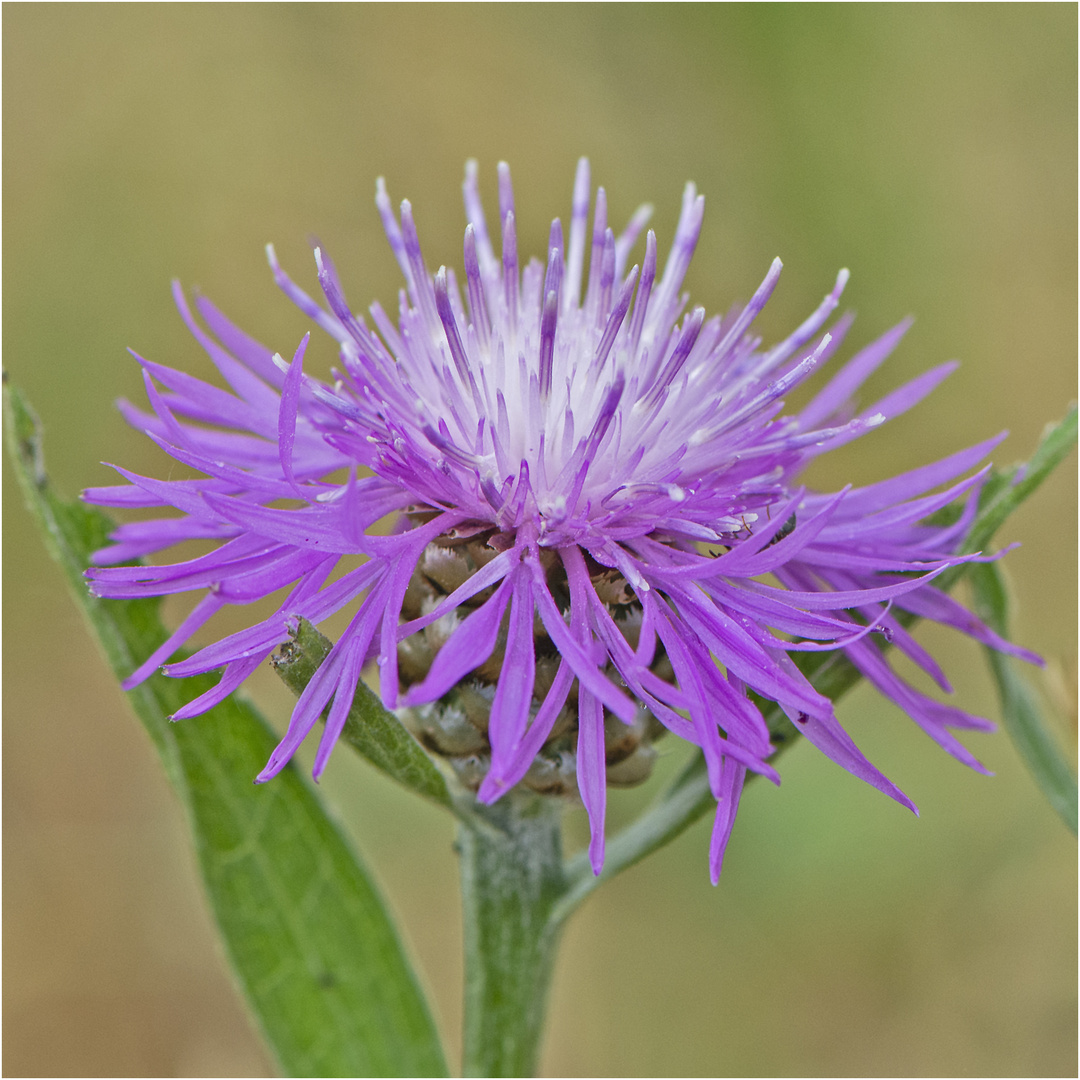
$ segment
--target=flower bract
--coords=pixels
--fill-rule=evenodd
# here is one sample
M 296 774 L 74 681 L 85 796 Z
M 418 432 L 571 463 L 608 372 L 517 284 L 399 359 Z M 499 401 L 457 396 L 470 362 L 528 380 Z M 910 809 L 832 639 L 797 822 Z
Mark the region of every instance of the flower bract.
M 688 184 L 673 242 L 662 267 L 645 207 L 617 234 L 584 160 L 578 167 L 567 226 L 554 220 L 544 261 L 518 258 L 514 199 L 508 167 L 498 168 L 498 253 L 482 207 L 475 163 L 466 166 L 463 271 L 428 271 L 409 202 L 396 213 L 380 180 L 375 203 L 405 280 L 396 319 L 375 303 L 364 316 L 351 308 L 328 254 L 316 247 L 317 301 L 287 277 L 269 248 L 272 273 L 287 296 L 337 345 L 340 366 L 325 380 L 304 369 L 307 336 L 288 361 L 236 328 L 207 300 L 174 291 L 180 314 L 223 378 L 223 387 L 140 357 L 150 412 L 120 403 L 126 418 L 197 476 L 163 481 L 118 468 L 124 484 L 87 490 L 88 501 L 117 507 L 165 509 L 166 515 L 121 525 L 88 573 L 94 593 L 113 598 L 193 592 L 201 597 L 175 632 L 124 684 L 133 687 L 162 665 L 174 677 L 222 669 L 220 683 L 179 710 L 176 720 L 202 713 L 240 686 L 305 620 L 317 624 L 344 609 L 351 620 L 297 702 L 286 734 L 258 779 L 272 779 L 324 716 L 314 769 L 320 775 L 345 723 L 364 667 L 376 661 L 381 698 L 488 803 L 521 784 L 560 795 L 577 789 L 590 817 L 593 870 L 602 866 L 607 787 L 647 776 L 655 740 L 666 731 L 701 748 L 717 808 L 709 864 L 715 882 L 748 770 L 778 780 L 761 701 L 775 701 L 803 735 L 834 762 L 913 809 L 909 799 L 866 759 L 794 660 L 803 651 L 841 650 L 865 677 L 953 756 L 981 770 L 953 730 L 990 728 L 989 722 L 924 694 L 894 673 L 888 643 L 948 690 L 940 665 L 905 628 L 904 613 L 941 622 L 996 648 L 1038 659 L 1002 640 L 932 582 L 943 570 L 974 555 L 958 555 L 997 438 L 868 486 L 821 494 L 799 480 L 808 463 L 907 411 L 940 383 L 955 365 L 937 367 L 866 408 L 854 396 L 908 329 L 904 322 L 842 362 L 836 360 L 852 318 L 833 319 L 848 273 L 790 336 L 766 347 L 752 329 L 781 274 L 777 259 L 748 303 L 718 317 L 689 306 L 682 285 L 702 227 L 704 199 Z M 221 609 L 277 596 L 275 613 L 169 664 L 171 657 Z M 127 565 L 190 540 L 210 541 L 209 553 L 182 561 Z M 815 396 L 800 411 L 785 412 L 785 396 L 811 377 L 821 380 Z

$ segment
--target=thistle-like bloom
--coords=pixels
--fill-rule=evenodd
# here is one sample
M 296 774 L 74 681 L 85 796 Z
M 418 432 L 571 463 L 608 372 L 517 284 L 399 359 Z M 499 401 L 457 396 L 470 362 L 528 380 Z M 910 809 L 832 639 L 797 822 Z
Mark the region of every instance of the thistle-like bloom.
M 127 419 L 201 478 L 161 481 L 117 470 L 129 483 L 86 491 L 89 501 L 118 507 L 175 508 L 181 514 L 122 525 L 87 574 L 97 595 L 129 597 L 196 591 L 204 595 L 178 629 L 124 684 L 133 687 L 166 661 L 218 610 L 290 590 L 274 614 L 165 668 L 173 677 L 224 669 L 219 685 L 178 711 L 174 720 L 201 714 L 238 687 L 305 619 L 316 624 L 344 608 L 353 618 L 297 702 L 286 735 L 258 779 L 273 778 L 325 714 L 314 770 L 319 776 L 344 725 L 364 666 L 377 660 L 382 699 L 488 803 L 521 782 L 544 792 L 577 787 L 591 819 L 593 868 L 602 864 L 606 786 L 647 776 L 654 738 L 666 729 L 701 748 L 718 807 L 709 863 L 716 881 L 747 769 L 777 779 L 769 730 L 750 692 L 778 703 L 806 737 L 833 761 L 914 810 L 913 804 L 865 758 L 791 658 L 796 652 L 841 649 L 870 681 L 957 759 L 982 769 L 949 729 L 988 729 L 989 722 L 925 696 L 894 674 L 882 645 L 888 640 L 948 690 L 945 674 L 896 617 L 900 610 L 953 626 L 979 641 L 1028 658 L 930 583 L 958 557 L 986 470 L 972 472 L 999 438 L 889 480 L 828 494 L 809 492 L 797 479 L 811 458 L 850 442 L 917 403 L 952 371 L 947 363 L 861 411 L 852 396 L 902 338 L 903 323 L 847 360 L 801 412 L 784 414 L 784 396 L 831 361 L 852 321 L 846 316 L 825 330 L 848 276 L 845 270 L 817 310 L 785 340 L 765 349 L 750 329 L 780 277 L 777 259 L 747 305 L 711 319 L 680 291 L 702 224 L 704 199 L 688 184 L 672 250 L 660 272 L 655 235 L 648 231 L 640 266 L 626 267 L 649 217 L 644 207 L 618 237 L 608 226 L 604 190 L 597 190 L 589 234 L 589 166 L 579 163 L 567 236 L 552 222 L 546 262 L 519 267 L 509 169 L 499 165 L 500 256 L 493 251 L 472 162 L 465 177 L 464 291 L 450 269 L 428 273 L 408 201 L 397 218 L 380 180 L 375 203 L 405 279 L 397 324 L 375 303 L 370 324 L 348 306 L 330 258 L 314 250 L 322 301 L 307 296 L 268 256 L 279 287 L 339 346 L 340 368 L 327 383 L 303 371 L 306 336 L 289 363 L 232 326 L 205 298 L 196 301 L 205 329 L 176 289 L 180 313 L 225 380 L 228 390 L 141 358 L 152 414 L 120 403 Z M 120 566 L 190 539 L 216 542 L 210 554 L 169 565 Z M 964 509 L 949 526 L 929 524 L 927 517 L 963 497 Z

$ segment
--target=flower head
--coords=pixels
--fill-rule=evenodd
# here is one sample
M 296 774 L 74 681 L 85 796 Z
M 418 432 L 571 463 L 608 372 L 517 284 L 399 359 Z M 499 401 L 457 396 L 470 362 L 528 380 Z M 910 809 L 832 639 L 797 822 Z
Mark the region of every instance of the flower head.
M 288 730 L 259 779 L 268 780 L 282 768 L 325 712 L 314 772 L 321 773 L 347 717 L 363 667 L 376 659 L 383 703 L 403 709 L 426 746 L 447 756 L 482 801 L 493 801 L 519 783 L 559 793 L 576 785 L 591 818 L 593 869 L 602 865 L 606 786 L 647 776 L 653 739 L 666 730 L 702 748 L 718 808 L 710 862 L 716 880 L 747 769 L 775 779 L 770 732 L 754 699 L 772 699 L 826 756 L 914 810 L 910 801 L 865 758 L 791 658 L 794 652 L 841 649 L 867 678 L 956 758 L 982 768 L 949 729 L 988 728 L 989 722 L 921 694 L 893 673 L 881 644 L 890 641 L 948 690 L 945 674 L 895 617 L 898 610 L 933 619 L 1022 656 L 931 583 L 957 556 L 986 470 L 972 472 L 999 438 L 871 486 L 821 495 L 800 485 L 799 474 L 813 457 L 852 441 L 914 405 L 953 370 L 945 364 L 861 411 L 852 396 L 907 330 L 904 322 L 847 360 L 800 413 L 784 413 L 784 395 L 833 360 L 852 319 L 844 316 L 827 329 L 848 273 L 788 338 L 765 349 L 751 327 L 780 278 L 777 259 L 747 305 L 711 319 L 680 290 L 702 226 L 704 199 L 688 184 L 672 248 L 661 271 L 654 233 L 648 231 L 640 264 L 626 269 L 649 217 L 643 208 L 619 236 L 608 225 L 604 189 L 591 198 L 588 164 L 578 166 L 568 230 L 552 222 L 546 261 L 519 265 L 509 169 L 498 167 L 499 256 L 486 226 L 473 162 L 466 168 L 463 283 L 446 266 L 429 273 L 408 201 L 396 216 L 381 180 L 375 201 L 405 280 L 397 323 L 376 303 L 368 321 L 349 307 L 329 256 L 315 248 L 321 302 L 305 294 L 268 255 L 280 288 L 339 346 L 340 366 L 328 383 L 304 371 L 306 336 L 289 363 L 235 328 L 207 299 L 197 299 L 201 326 L 176 288 L 180 313 L 229 386 L 225 390 L 140 357 L 152 414 L 121 403 L 125 416 L 200 479 L 161 481 L 118 469 L 127 484 L 86 491 L 87 500 L 112 506 L 176 508 L 180 515 L 121 525 L 88 574 L 96 594 L 121 598 L 191 591 L 205 594 L 174 634 L 124 684 L 134 687 L 225 605 L 245 604 L 290 589 L 276 613 L 164 669 L 178 677 L 224 668 L 219 684 L 177 712 L 176 720 L 203 712 L 237 688 L 305 619 L 317 624 L 344 607 L 353 617 L 295 706 Z M 118 566 L 193 538 L 217 542 L 208 555 L 167 565 Z M 951 525 L 928 524 L 928 516 L 963 497 L 966 508 Z M 389 514 L 397 519 L 390 534 L 373 530 Z M 332 578 L 342 559 L 365 561 Z

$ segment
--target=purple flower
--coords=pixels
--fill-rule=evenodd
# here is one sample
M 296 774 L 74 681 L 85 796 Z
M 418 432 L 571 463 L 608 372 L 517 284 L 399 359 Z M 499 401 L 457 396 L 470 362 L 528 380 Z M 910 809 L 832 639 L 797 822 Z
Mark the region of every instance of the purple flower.
M 376 659 L 384 705 L 405 708 L 415 731 L 488 803 L 519 783 L 558 792 L 574 781 L 591 818 L 593 870 L 603 862 L 606 785 L 647 775 L 652 740 L 665 729 L 701 748 L 718 807 L 709 863 L 716 881 L 747 769 L 777 780 L 769 731 L 749 691 L 778 703 L 806 737 L 836 763 L 913 809 L 913 804 L 865 758 L 791 657 L 801 651 L 842 649 L 861 672 L 951 754 L 981 770 L 950 729 L 990 729 L 990 722 L 922 695 L 895 674 L 880 643 L 890 641 L 948 691 L 943 671 L 895 617 L 900 610 L 947 624 L 985 643 L 1034 661 L 929 583 L 947 567 L 975 556 L 957 554 L 988 467 L 972 472 L 1001 437 L 868 487 L 819 495 L 798 483 L 804 465 L 911 408 L 952 371 L 944 364 L 861 411 L 852 396 L 904 335 L 904 322 L 848 360 L 800 413 L 784 414 L 784 395 L 831 361 L 852 322 L 846 315 L 825 330 L 847 279 L 845 270 L 817 310 L 785 340 L 765 349 L 750 329 L 780 278 L 777 259 L 747 305 L 711 319 L 679 292 L 701 230 L 704 202 L 688 184 L 672 250 L 660 272 L 655 235 L 648 231 L 640 264 L 626 269 L 649 214 L 642 208 L 618 236 L 608 226 L 604 189 L 598 189 L 589 232 L 589 165 L 577 169 L 568 233 L 552 222 L 546 262 L 519 266 L 509 169 L 499 166 L 500 256 L 495 253 L 479 198 L 475 164 L 465 170 L 464 289 L 450 269 L 428 272 L 408 201 L 396 218 L 381 180 L 375 201 L 406 282 L 396 322 L 376 303 L 369 322 L 349 308 L 329 257 L 314 250 L 323 302 L 307 296 L 268 255 L 279 287 L 339 346 L 340 368 L 327 383 L 303 371 L 307 335 L 289 363 L 239 331 L 207 299 L 197 299 L 203 329 L 176 288 L 181 315 L 228 385 L 226 390 L 140 357 L 152 414 L 120 402 L 127 419 L 201 478 L 160 481 L 116 468 L 128 483 L 86 491 L 88 501 L 117 507 L 177 509 L 175 515 L 121 525 L 88 574 L 98 596 L 135 597 L 193 591 L 204 595 L 178 629 L 124 684 L 128 689 L 148 677 L 220 609 L 291 590 L 274 614 L 163 669 L 174 677 L 224 669 L 219 684 L 178 711 L 174 720 L 201 714 L 242 684 L 304 619 L 316 624 L 345 607 L 353 617 L 297 703 L 286 735 L 258 779 L 267 781 L 283 767 L 325 712 L 314 772 L 320 775 L 345 722 L 364 665 Z M 216 542 L 208 555 L 166 565 L 123 565 L 192 538 Z M 949 527 L 926 523 L 930 515 L 963 497 L 965 509 Z M 389 514 L 397 520 L 389 533 L 373 528 Z

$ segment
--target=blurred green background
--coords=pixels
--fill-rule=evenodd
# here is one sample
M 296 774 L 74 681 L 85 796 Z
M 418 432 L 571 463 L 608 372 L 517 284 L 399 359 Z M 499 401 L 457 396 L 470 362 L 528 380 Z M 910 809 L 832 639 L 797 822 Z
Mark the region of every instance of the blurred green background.
M 165 475 L 167 459 L 122 424 L 111 401 L 142 396 L 139 371 L 124 349 L 205 374 L 208 367 L 171 306 L 169 278 L 200 288 L 258 338 L 289 356 L 306 326 L 271 284 L 262 248 L 270 240 L 298 280 L 314 283 L 308 238 L 316 234 L 332 252 L 356 308 L 377 297 L 392 310 L 399 279 L 371 203 L 376 175 L 413 202 L 429 263 L 460 265 L 462 162 L 475 155 L 489 196 L 498 159 L 512 163 L 523 251 L 542 252 L 551 217 L 567 214 L 575 159 L 587 153 L 618 222 L 650 200 L 662 252 L 671 238 L 683 183 L 693 178 L 708 198 L 705 229 L 688 287 L 711 312 L 748 297 L 777 253 L 787 270 L 761 326 L 767 340 L 784 336 L 849 265 L 857 346 L 912 312 L 917 324 L 870 389 L 881 392 L 953 356 L 964 365 L 927 403 L 818 468 L 821 485 L 860 482 L 922 463 L 1009 427 L 1000 463 L 1024 456 L 1077 392 L 1077 10 L 1074 5 L 978 6 L 7 6 L 3 9 L 4 365 L 43 415 L 51 477 L 66 492 L 110 480 L 102 459 Z M 918 820 L 800 745 L 782 761 L 783 788 L 758 783 L 746 795 L 719 888 L 708 886 L 705 823 L 600 892 L 572 922 L 558 967 L 542 1068 L 548 1075 L 1076 1075 L 1076 842 L 1034 791 L 1003 734 L 967 740 L 997 776 L 970 775 L 871 693 L 856 692 L 840 711 L 862 748 L 921 805 Z M 180 818 L 147 740 L 109 677 L 28 520 L 5 462 L 4 1065 L 7 1075 L 257 1075 L 268 1068 L 215 945 Z M 401 916 L 453 1054 L 460 1045 L 460 926 L 450 823 L 392 788 L 343 750 L 323 782 Z M 1051 659 L 1048 674 L 1031 673 L 1071 753 L 1076 736 L 1076 455 L 999 538 L 1024 542 L 1006 561 L 1019 603 L 1014 636 Z M 970 643 L 923 628 L 968 708 L 996 715 L 980 654 Z M 266 671 L 251 693 L 279 725 L 291 700 Z M 616 822 L 637 797 L 614 796 Z

